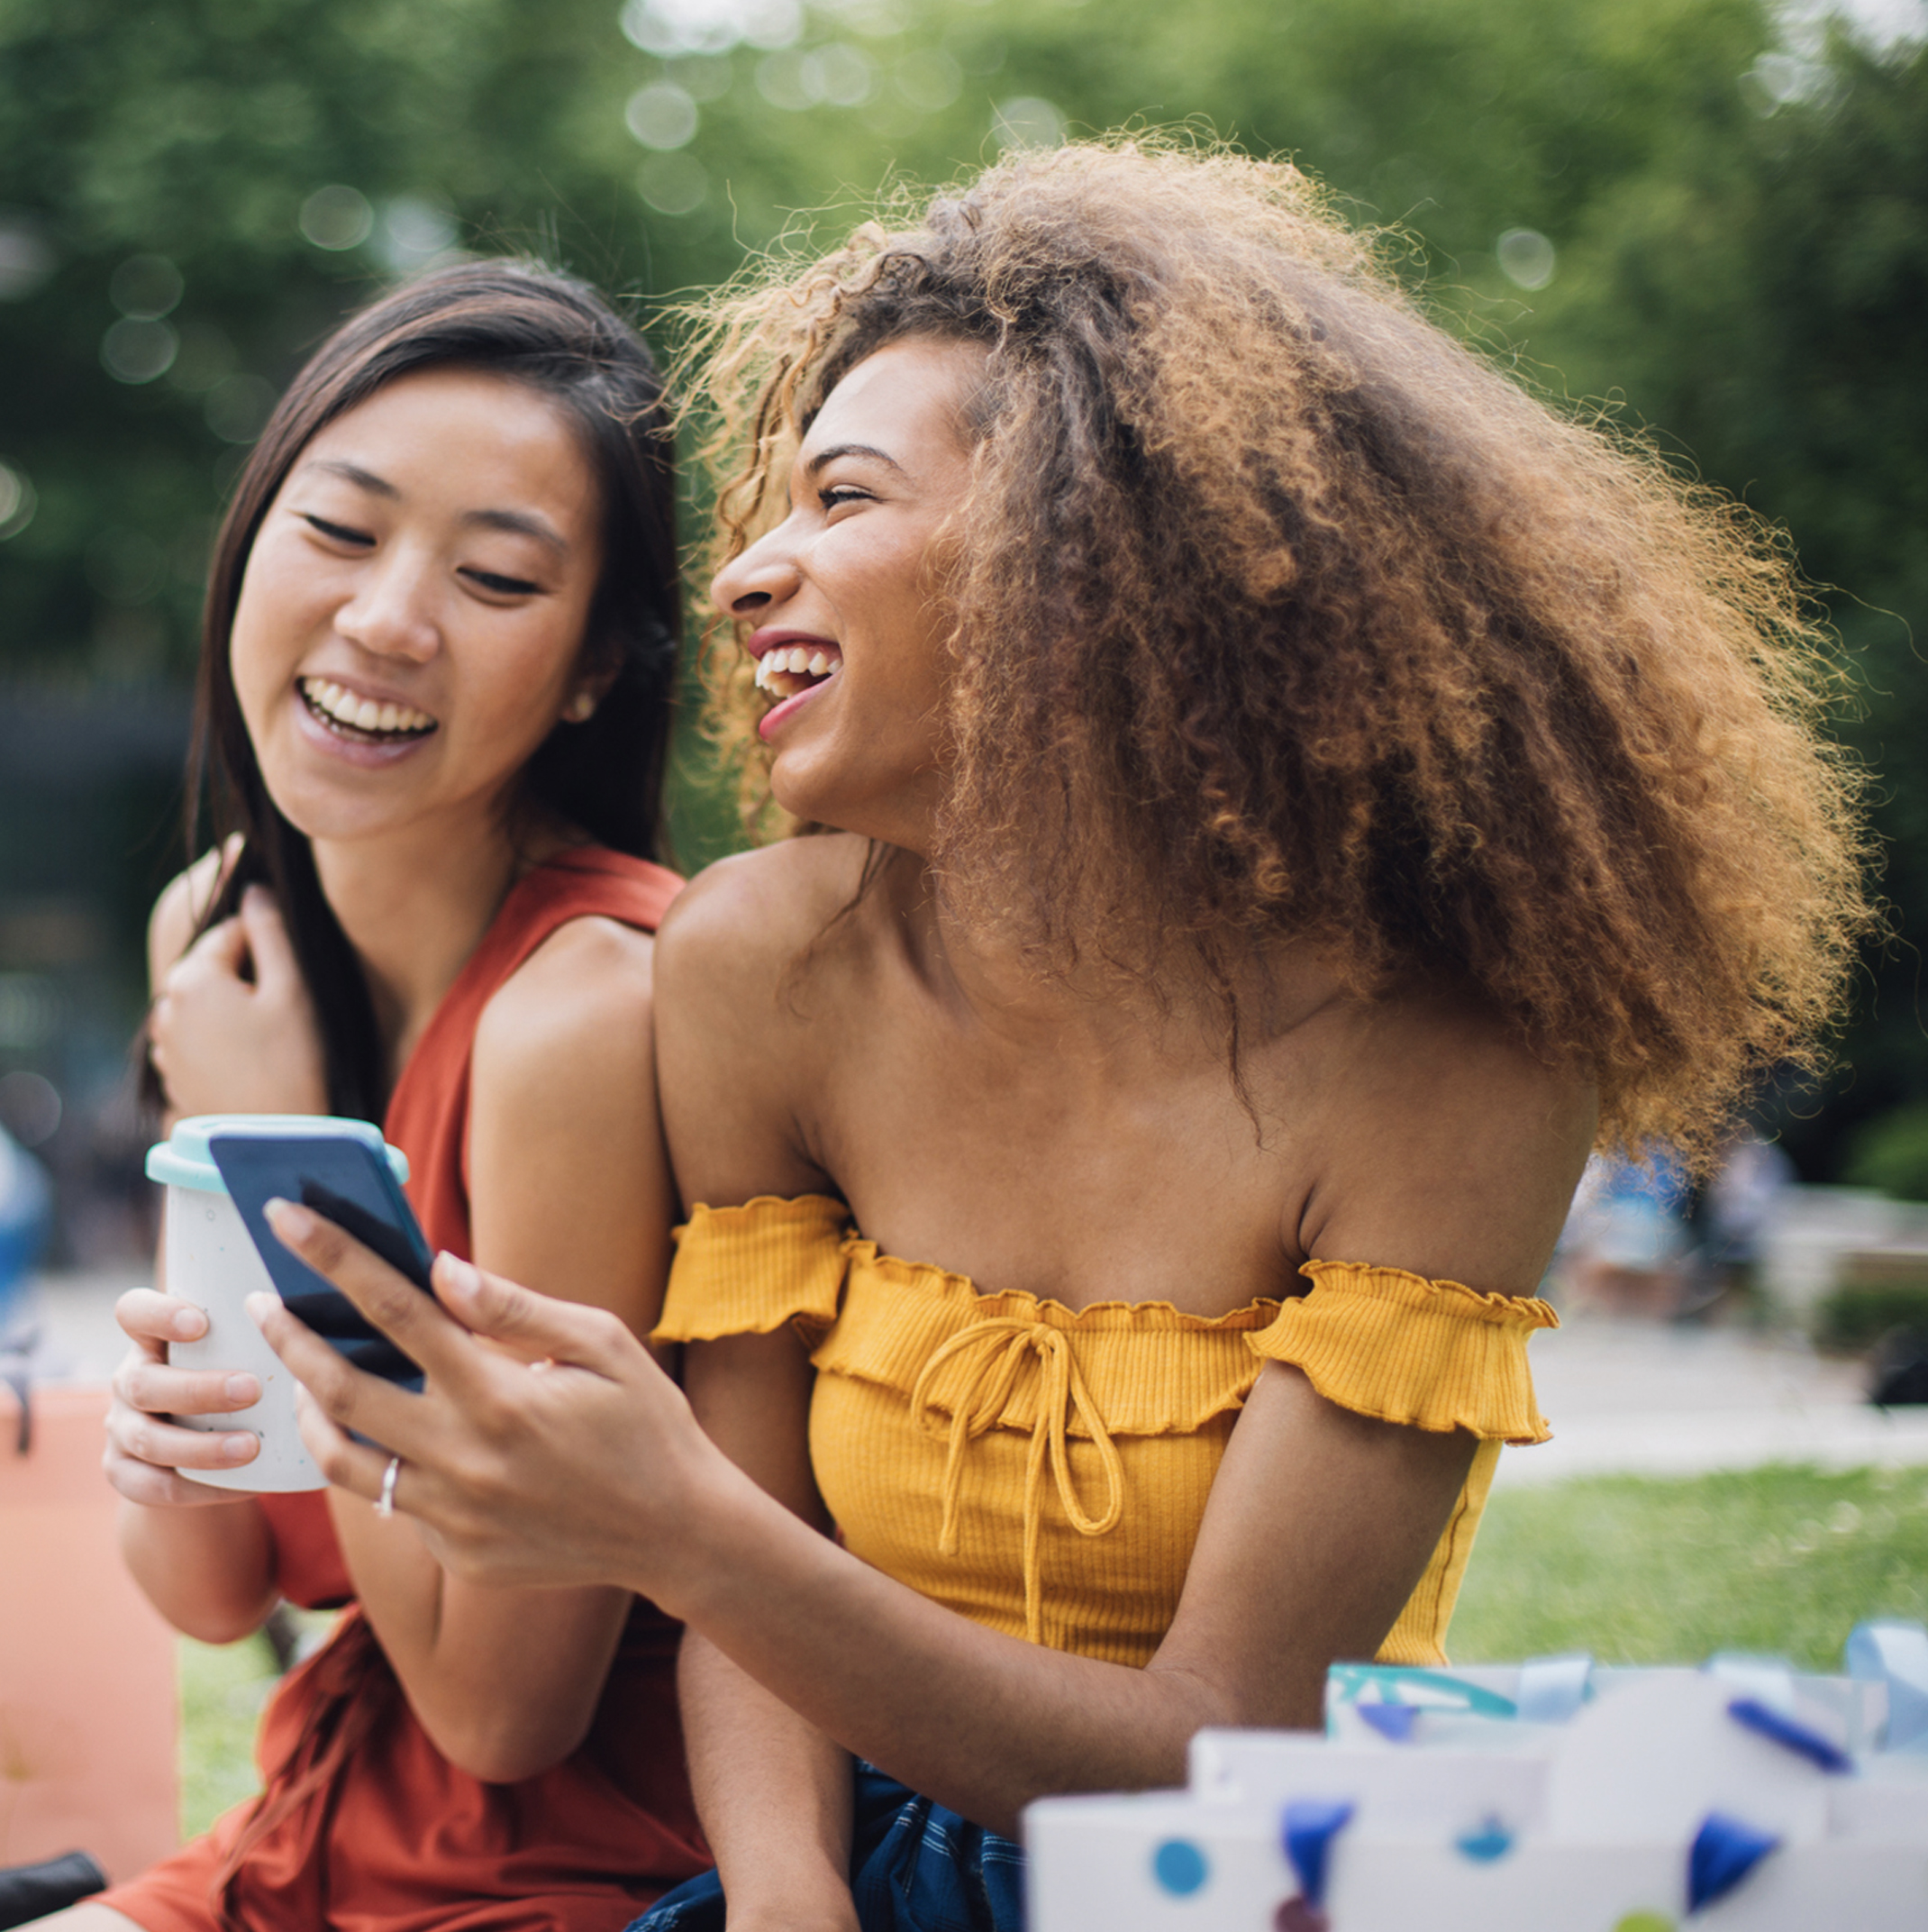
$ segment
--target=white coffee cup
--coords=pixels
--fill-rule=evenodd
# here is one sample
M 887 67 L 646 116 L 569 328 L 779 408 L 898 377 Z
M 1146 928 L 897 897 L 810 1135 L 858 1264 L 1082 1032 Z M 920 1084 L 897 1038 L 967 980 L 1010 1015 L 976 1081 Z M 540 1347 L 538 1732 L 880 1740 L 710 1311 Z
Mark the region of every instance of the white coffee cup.
M 167 1344 L 169 1364 L 197 1370 L 253 1372 L 262 1385 L 262 1397 L 248 1408 L 218 1414 L 175 1417 L 178 1426 L 205 1432 L 246 1428 L 257 1436 L 261 1446 L 254 1460 L 235 1467 L 181 1472 L 189 1480 L 230 1490 L 283 1493 L 323 1489 L 327 1483 L 300 1440 L 295 1406 L 295 1381 L 249 1316 L 244 1303 L 252 1293 L 277 1291 L 208 1149 L 210 1135 L 266 1129 L 283 1134 L 328 1128 L 322 1116 L 236 1114 L 185 1117 L 147 1154 L 146 1173 L 166 1188 L 163 1227 L 164 1285 L 168 1293 L 200 1308 L 207 1316 L 207 1332 L 197 1341 Z M 386 1153 L 398 1181 L 408 1179 L 406 1156 L 390 1144 Z

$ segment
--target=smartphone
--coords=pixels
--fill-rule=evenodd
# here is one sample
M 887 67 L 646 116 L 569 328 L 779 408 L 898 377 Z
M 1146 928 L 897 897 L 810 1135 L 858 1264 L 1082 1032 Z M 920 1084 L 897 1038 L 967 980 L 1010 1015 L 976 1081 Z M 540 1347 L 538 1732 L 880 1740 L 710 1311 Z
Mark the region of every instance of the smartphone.
M 383 1137 L 367 1122 L 318 1117 L 310 1128 L 225 1128 L 208 1136 L 209 1152 L 277 1290 L 288 1308 L 357 1367 L 407 1389 L 420 1390 L 425 1379 L 418 1365 L 362 1316 L 339 1290 L 281 1244 L 265 1220 L 265 1204 L 273 1198 L 299 1202 L 344 1229 L 425 1292 L 429 1291 L 432 1253 L 387 1159 Z

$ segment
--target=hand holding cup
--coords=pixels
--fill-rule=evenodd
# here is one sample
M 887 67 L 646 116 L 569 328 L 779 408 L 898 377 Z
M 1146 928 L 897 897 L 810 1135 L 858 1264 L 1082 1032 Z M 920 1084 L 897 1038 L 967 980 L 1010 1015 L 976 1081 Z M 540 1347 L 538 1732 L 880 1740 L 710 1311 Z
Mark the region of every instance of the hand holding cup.
M 133 1344 L 114 1375 L 103 1465 L 112 1485 L 126 1499 L 143 1505 L 191 1506 L 232 1502 L 248 1492 L 245 1467 L 259 1457 L 259 1440 L 251 1430 L 182 1426 L 176 1417 L 228 1416 L 259 1402 L 260 1381 L 250 1372 L 174 1366 L 168 1362 L 169 1348 L 205 1338 L 209 1326 L 206 1313 L 185 1300 L 147 1289 L 135 1289 L 119 1298 L 115 1318 Z M 223 1487 L 190 1480 L 196 1471 L 219 1472 Z

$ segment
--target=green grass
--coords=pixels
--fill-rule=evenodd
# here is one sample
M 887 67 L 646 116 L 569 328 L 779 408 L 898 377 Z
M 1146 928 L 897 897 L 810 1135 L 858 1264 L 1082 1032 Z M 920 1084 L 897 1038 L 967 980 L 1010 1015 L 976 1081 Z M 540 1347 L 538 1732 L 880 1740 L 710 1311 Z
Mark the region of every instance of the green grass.
M 1856 1621 L 1878 1614 L 1928 1619 L 1928 1469 L 1836 1473 L 1781 1467 L 1669 1481 L 1606 1477 L 1501 1492 L 1490 1502 L 1451 1630 L 1451 1652 L 1458 1662 L 1507 1661 L 1584 1648 L 1604 1663 L 1696 1663 L 1723 1648 L 1782 1654 L 1809 1669 L 1839 1670 L 1842 1644 Z M 183 1830 L 193 1834 L 257 1788 L 250 1748 L 259 1709 L 273 1681 L 273 1660 L 264 1639 L 218 1649 L 181 1640 Z
M 253 1758 L 253 1744 L 261 1711 L 277 1681 L 276 1659 L 265 1635 L 259 1634 L 232 1645 L 212 1646 L 184 1637 L 177 1639 L 177 1672 L 182 1716 L 180 1745 L 181 1827 L 184 1839 L 205 1831 L 219 1815 L 260 1789 Z M 295 1611 L 294 1620 L 309 1644 L 318 1640 L 332 1626 L 333 1614 Z
M 1505 1661 L 1581 1649 L 1609 1663 L 1698 1663 L 1718 1649 L 1777 1654 L 1811 1670 L 1840 1671 L 1843 1644 L 1855 1623 L 1877 1614 L 1928 1620 L 1928 1469 L 1837 1473 L 1781 1466 L 1669 1481 L 1614 1476 L 1502 1492 L 1488 1506 L 1450 1634 L 1450 1653 L 1459 1662 Z
M 177 1659 L 181 1702 L 181 1809 L 183 1838 L 200 1834 L 222 1813 L 260 1788 L 251 1755 L 260 1710 L 276 1681 L 275 1658 L 264 1637 L 254 1636 L 235 1645 L 215 1647 L 184 1637 L 178 1640 Z

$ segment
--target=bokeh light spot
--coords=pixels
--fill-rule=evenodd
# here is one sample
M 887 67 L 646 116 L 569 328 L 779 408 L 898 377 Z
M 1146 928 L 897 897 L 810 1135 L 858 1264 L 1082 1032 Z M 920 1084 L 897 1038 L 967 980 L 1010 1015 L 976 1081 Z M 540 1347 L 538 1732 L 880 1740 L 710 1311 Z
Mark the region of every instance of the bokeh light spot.
M 37 495 L 27 474 L 14 464 L 0 460 L 0 541 L 5 541 L 20 533 L 32 523 L 37 507 Z
M 382 212 L 379 254 L 392 273 L 407 274 L 432 264 L 454 246 L 458 226 L 451 213 L 444 206 L 420 196 L 403 196 L 386 203 Z
M 104 367 L 114 379 L 127 385 L 141 385 L 154 380 L 170 369 L 178 349 L 177 333 L 164 320 L 124 317 L 109 327 L 102 340 L 100 356 Z
M 959 96 L 963 81 L 962 70 L 953 56 L 941 49 L 923 49 L 908 55 L 897 64 L 893 76 L 895 86 L 906 101 L 923 112 L 937 112 L 952 105 Z
M 875 82 L 875 68 L 868 55 L 848 43 L 832 41 L 805 54 L 799 73 L 804 90 L 813 100 L 841 107 L 858 106 L 869 97 Z
M 820 5 L 845 28 L 869 38 L 887 38 L 902 33 L 909 26 L 910 15 L 904 0 L 820 0 Z
M 237 369 L 239 358 L 232 340 L 221 330 L 208 324 L 189 322 L 181 328 L 179 351 L 168 376 L 171 386 L 190 394 L 203 394 Z
M 791 50 L 770 54 L 758 64 L 754 79 L 759 93 L 767 104 L 784 112 L 802 112 L 815 105 L 813 96 L 805 88 L 803 77 L 803 56 Z
M 298 218 L 299 232 L 313 245 L 332 252 L 352 249 L 367 240 L 374 226 L 374 212 L 368 199 L 352 187 L 333 183 L 316 190 L 303 203 Z
M 1015 96 L 999 103 L 995 110 L 990 134 L 1000 150 L 1018 147 L 1053 147 L 1063 140 L 1065 123 L 1061 111 L 1051 101 L 1035 96 Z
M 51 1082 L 39 1073 L 18 1069 L 0 1078 L 0 1123 L 20 1146 L 31 1149 L 45 1144 L 59 1128 L 63 1110 L 60 1094 Z
M 20 300 L 33 293 L 50 278 L 57 265 L 57 257 L 40 223 L 29 214 L 9 211 L 0 214 L 0 301 Z
M 683 87 L 666 81 L 650 84 L 632 94 L 624 109 L 624 122 L 633 138 L 642 145 L 663 152 L 683 148 L 694 138 L 701 120 L 696 103 Z
M 250 374 L 236 374 L 222 379 L 208 393 L 204 412 L 208 427 L 223 441 L 236 445 L 251 443 L 261 433 L 277 400 L 274 387 L 262 378 Z
M 666 59 L 691 54 L 721 54 L 741 43 L 769 50 L 792 45 L 800 38 L 805 24 L 802 0 L 626 0 L 618 18 L 624 38 L 644 51 Z
M 1501 234 L 1495 248 L 1501 271 L 1518 287 L 1530 292 L 1543 288 L 1553 279 L 1557 260 L 1555 247 L 1545 235 L 1529 229 L 1511 229 Z
M 158 254 L 140 254 L 124 260 L 114 270 L 109 283 L 109 298 L 123 315 L 137 320 L 153 320 L 167 315 L 177 305 L 186 289 L 182 276 L 172 261 Z
M 695 159 L 681 152 L 667 152 L 650 156 L 639 171 L 638 190 L 645 203 L 660 214 L 680 217 L 695 213 L 706 200 L 709 184 L 707 173 Z

